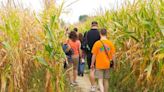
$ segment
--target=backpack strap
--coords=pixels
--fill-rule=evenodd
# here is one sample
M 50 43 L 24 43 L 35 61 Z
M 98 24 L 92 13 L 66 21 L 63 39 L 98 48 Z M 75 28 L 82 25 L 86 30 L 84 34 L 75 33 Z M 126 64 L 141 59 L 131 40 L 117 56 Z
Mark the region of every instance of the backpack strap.
M 110 66 L 112 69 L 114 65 L 114 61 L 112 59 L 110 62 L 110 56 L 109 58 L 108 52 L 103 42 L 103 41 L 100 40 L 100 41 L 103 45 L 105 52 L 105 53 L 108 58 L 110 63 Z
M 102 44 L 104 48 L 105 52 L 106 55 L 109 60 L 110 60 L 110 56 L 109 58 L 108 52 L 102 40 L 99 41 L 102 43 Z

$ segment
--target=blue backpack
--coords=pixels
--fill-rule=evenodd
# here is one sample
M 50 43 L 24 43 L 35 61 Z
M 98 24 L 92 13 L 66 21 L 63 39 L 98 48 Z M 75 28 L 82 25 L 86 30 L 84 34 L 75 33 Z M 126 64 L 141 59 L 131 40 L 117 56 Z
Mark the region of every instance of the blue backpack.
M 64 44 L 63 43 L 62 48 L 64 52 L 67 56 L 72 56 L 74 52 L 73 51 L 71 48 L 70 50 L 68 44 Z

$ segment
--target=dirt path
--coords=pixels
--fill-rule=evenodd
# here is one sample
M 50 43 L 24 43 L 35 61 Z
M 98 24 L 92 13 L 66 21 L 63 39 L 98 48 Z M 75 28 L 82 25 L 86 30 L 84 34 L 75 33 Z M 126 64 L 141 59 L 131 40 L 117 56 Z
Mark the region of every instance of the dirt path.
M 89 78 L 87 74 L 86 73 L 83 77 L 79 77 L 77 78 L 78 86 L 75 91 L 76 92 L 90 92 L 90 89 L 91 85 L 89 81 Z M 95 91 L 98 92 L 100 91 Z
M 90 92 L 90 84 L 89 80 L 88 75 L 84 75 L 83 77 L 79 77 L 77 78 L 78 86 L 80 90 L 80 92 Z M 77 90 L 77 92 L 78 92 L 78 91 Z

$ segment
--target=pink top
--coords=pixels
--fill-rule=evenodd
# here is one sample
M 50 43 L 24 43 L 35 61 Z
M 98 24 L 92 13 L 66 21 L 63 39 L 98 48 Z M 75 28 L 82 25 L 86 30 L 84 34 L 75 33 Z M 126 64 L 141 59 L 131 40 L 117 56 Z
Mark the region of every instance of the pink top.
M 74 42 L 71 40 L 69 40 L 68 43 L 73 50 L 74 51 L 74 55 L 79 55 L 79 52 L 81 44 L 79 40 L 78 40 Z

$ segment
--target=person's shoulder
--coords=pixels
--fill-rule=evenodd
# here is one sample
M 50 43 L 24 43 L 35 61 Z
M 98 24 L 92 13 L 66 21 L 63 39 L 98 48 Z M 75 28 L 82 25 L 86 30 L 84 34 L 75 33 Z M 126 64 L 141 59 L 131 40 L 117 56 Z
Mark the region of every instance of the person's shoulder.
M 92 35 L 93 33 L 93 31 L 91 29 L 87 31 L 86 34 L 88 37 Z
M 106 41 L 110 43 L 111 43 L 111 40 L 107 39 Z
M 80 43 L 80 40 L 77 40 L 78 43 Z
M 81 43 L 80 40 L 77 40 L 76 43 L 80 44 Z
M 113 43 L 109 40 L 106 40 L 107 43 Z
M 67 38 L 63 41 L 63 44 L 65 44 L 69 43 L 70 40 Z
M 93 31 L 99 35 L 99 33 L 100 33 L 98 29 L 96 29 Z
M 94 34 L 92 33 L 97 34 L 98 33 L 99 35 L 99 31 L 96 29 L 91 29 L 87 32 L 92 35 Z
M 72 44 L 73 42 L 73 41 L 69 39 L 70 40 L 67 40 L 68 45 L 69 44 Z
M 91 29 L 88 30 L 84 33 L 87 33 L 93 30 Z
M 108 40 L 107 39 L 107 43 L 111 45 L 114 45 L 112 41 Z
M 90 30 L 89 30 L 85 32 L 84 31 L 84 36 L 89 33 Z
M 95 45 L 98 45 L 102 42 L 99 40 L 95 42 Z
M 88 31 L 85 31 L 84 34 L 88 33 Z

